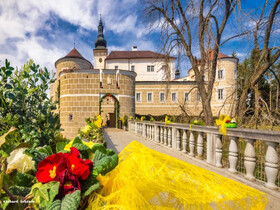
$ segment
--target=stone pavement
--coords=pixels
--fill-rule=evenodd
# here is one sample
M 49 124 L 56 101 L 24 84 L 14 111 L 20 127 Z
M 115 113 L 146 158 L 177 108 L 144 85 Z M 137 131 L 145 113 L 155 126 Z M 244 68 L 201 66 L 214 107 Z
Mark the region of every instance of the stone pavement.
M 280 210 L 280 193 L 275 191 L 265 190 L 267 189 L 260 188 L 258 184 L 253 184 L 243 179 L 238 179 L 228 172 L 223 169 L 216 168 L 210 165 L 205 162 L 189 156 L 178 151 L 174 149 L 166 147 L 164 145 L 157 143 L 153 141 L 144 139 L 130 132 L 119 129 L 113 128 L 105 128 L 104 136 L 105 140 L 108 144 L 108 148 L 112 149 L 118 153 L 130 143 L 131 141 L 136 140 L 144 145 L 149 148 L 176 158 L 189 163 L 200 167 L 214 172 L 223 176 L 229 178 L 247 185 L 265 192 L 268 193 L 268 199 L 269 201 L 266 209 L 273 210 Z

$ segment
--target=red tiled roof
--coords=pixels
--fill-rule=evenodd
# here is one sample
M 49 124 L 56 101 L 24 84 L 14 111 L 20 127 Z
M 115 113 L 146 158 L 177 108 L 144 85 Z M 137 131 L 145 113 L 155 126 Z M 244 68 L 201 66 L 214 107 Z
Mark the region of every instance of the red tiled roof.
M 218 53 L 218 59 L 227 58 L 234 58 L 231 56 L 229 56 L 222 53 Z M 209 55 L 209 59 L 212 60 L 213 60 L 214 54 L 215 53 L 211 50 L 208 51 Z M 197 62 L 198 65 L 200 65 L 200 58 Z
M 74 48 L 63 58 L 70 58 L 68 57 L 73 58 L 80 58 L 84 59 L 84 57 L 78 52 L 76 48 Z
M 56 66 L 58 61 L 59 61 L 65 58 L 77 58 L 82 59 L 86 61 L 90 64 L 90 68 L 93 69 L 93 67 L 90 61 L 86 60 L 78 51 L 75 47 L 66 55 L 66 56 L 59 59 L 55 62 L 55 68 Z
M 106 60 L 119 59 L 134 59 L 151 58 L 165 58 L 166 56 L 166 55 L 150 51 L 111 51 L 111 53 L 107 56 Z M 169 58 L 177 59 L 175 57 L 169 56 Z

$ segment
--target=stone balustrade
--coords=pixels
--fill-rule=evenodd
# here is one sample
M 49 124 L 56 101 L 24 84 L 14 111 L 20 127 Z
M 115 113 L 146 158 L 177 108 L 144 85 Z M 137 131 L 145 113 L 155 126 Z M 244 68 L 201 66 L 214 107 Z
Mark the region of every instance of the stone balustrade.
M 137 121 L 132 120 L 128 122 L 129 131 L 152 141 L 154 141 L 168 147 L 193 157 L 203 160 L 207 163 L 219 168 L 224 168 L 233 174 L 242 173 L 242 171 L 237 171 L 237 165 L 241 160 L 241 165 L 245 167 L 244 176 L 247 180 L 254 181 L 257 179 L 263 181 L 265 187 L 275 190 L 279 190 L 280 180 L 278 176 L 279 170 L 279 150 L 277 153 L 277 148 L 280 142 L 280 132 L 256 130 L 252 129 L 227 128 L 227 136 L 220 135 L 218 127 L 212 126 L 202 126 L 174 123 L 165 125 L 165 123 L 161 122 Z M 264 179 L 261 179 L 255 175 L 256 165 L 259 158 L 256 154 L 256 146 L 258 140 L 263 144 L 265 149 L 264 169 L 257 168 L 263 173 Z M 245 142 L 242 155 L 240 149 L 241 141 Z M 226 149 L 223 143 L 226 138 L 228 142 Z M 223 164 L 223 159 L 226 159 L 227 164 Z M 278 179 L 278 187 L 276 184 Z

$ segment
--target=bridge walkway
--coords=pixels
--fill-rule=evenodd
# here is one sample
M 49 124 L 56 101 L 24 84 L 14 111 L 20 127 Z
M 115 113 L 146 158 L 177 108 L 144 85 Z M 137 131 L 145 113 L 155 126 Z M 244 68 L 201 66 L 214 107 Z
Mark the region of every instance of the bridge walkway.
M 225 172 L 225 169 L 220 169 L 205 163 L 204 161 L 191 157 L 180 152 L 172 148 L 166 147 L 163 145 L 150 140 L 147 140 L 130 132 L 115 128 L 104 128 L 104 136 L 105 140 L 108 144 L 108 148 L 112 149 L 118 153 L 124 148 L 131 142 L 135 140 L 139 142 L 149 148 L 168 155 L 197 166 L 216 173 L 244 184 L 258 189 L 257 185 L 253 185 L 249 182 L 245 182 L 232 176 L 229 172 Z M 268 199 L 269 201 L 267 205 L 266 209 L 273 210 L 280 210 L 280 196 L 273 194 L 268 194 Z

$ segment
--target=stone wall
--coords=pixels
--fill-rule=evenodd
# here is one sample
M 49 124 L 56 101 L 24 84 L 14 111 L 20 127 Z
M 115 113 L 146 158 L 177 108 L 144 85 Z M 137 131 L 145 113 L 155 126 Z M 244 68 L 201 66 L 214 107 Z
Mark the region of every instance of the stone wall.
M 89 117 L 93 117 L 99 113 L 99 102 L 102 96 L 107 93 L 113 94 L 120 102 L 120 115 L 134 115 L 135 106 L 134 99 L 134 82 L 136 74 L 133 72 L 128 73 L 120 71 L 118 75 L 119 85 L 116 85 L 116 72 L 104 70 L 102 74 L 102 87 L 100 87 L 100 75 L 99 70 L 74 70 L 69 71 L 63 71 L 59 76 L 61 84 L 60 107 L 60 119 L 63 130 L 64 128 L 63 134 L 70 139 L 76 136 L 79 128 L 85 126 L 85 118 Z M 101 105 L 105 105 L 102 109 L 102 115 L 105 116 L 113 111 L 113 106 L 106 106 L 105 101 Z

